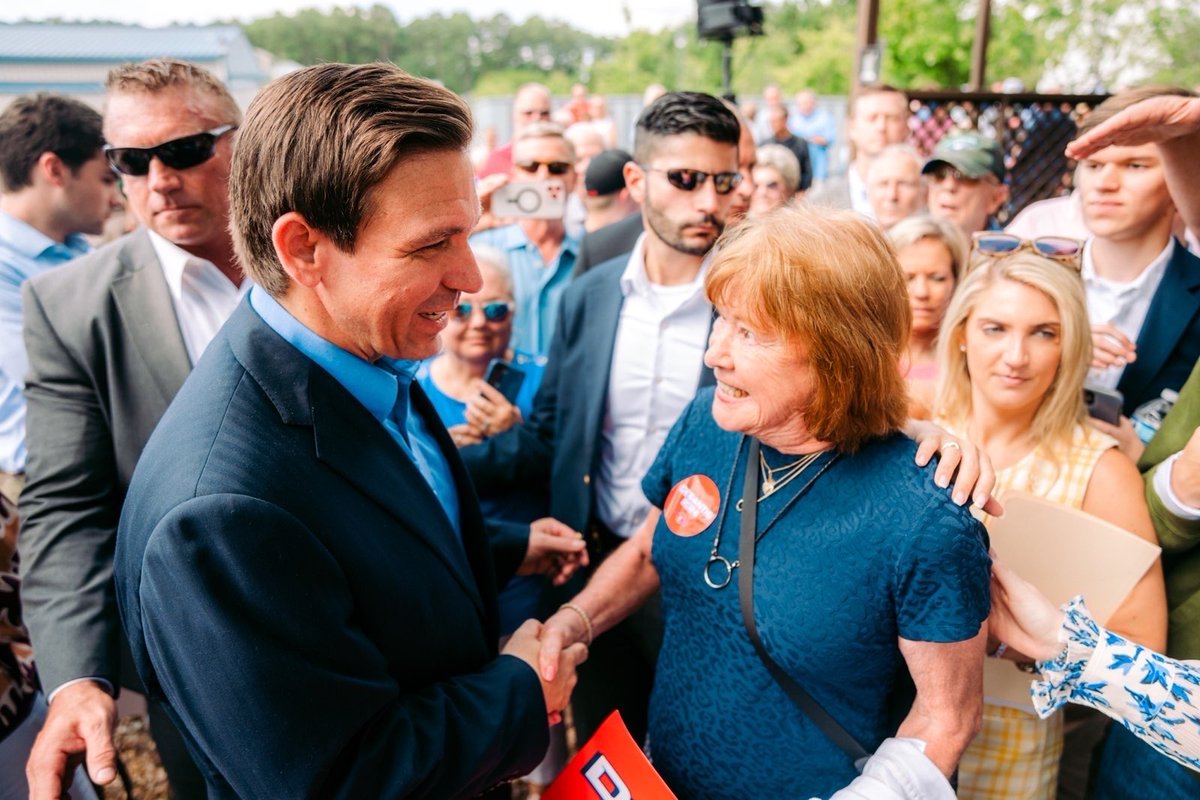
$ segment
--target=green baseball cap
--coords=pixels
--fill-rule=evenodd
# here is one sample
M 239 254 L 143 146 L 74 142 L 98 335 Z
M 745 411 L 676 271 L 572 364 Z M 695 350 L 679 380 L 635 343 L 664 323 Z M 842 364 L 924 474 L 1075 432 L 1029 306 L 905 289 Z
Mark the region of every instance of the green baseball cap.
M 979 179 L 991 173 L 1003 184 L 1006 172 L 1003 155 L 999 143 L 974 131 L 950 133 L 938 142 L 929 161 L 923 167 L 922 174 L 930 174 L 941 164 L 948 164 L 968 178 Z

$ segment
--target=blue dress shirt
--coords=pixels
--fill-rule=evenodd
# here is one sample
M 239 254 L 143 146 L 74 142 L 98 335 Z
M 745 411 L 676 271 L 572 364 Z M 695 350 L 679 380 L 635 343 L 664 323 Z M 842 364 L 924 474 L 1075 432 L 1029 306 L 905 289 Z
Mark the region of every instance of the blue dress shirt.
M 572 275 L 581 240 L 567 233 L 554 262 L 544 264 L 540 250 L 529 240 L 518 223 L 481 232 L 471 236 L 470 243 L 487 245 L 498 249 L 506 254 L 513 279 L 514 298 L 516 303 L 510 347 L 541 357 L 546 356 L 554 330 L 561 296 Z
M 64 243 L 57 242 L 31 226 L 0 211 L 0 471 L 18 473 L 24 470 L 26 458 L 24 381 L 28 366 L 22 335 L 21 285 L 28 279 L 89 252 L 90 246 L 81 234 L 70 234 Z
M 364 360 L 320 337 L 297 320 L 261 287 L 253 286 L 249 294 L 250 304 L 268 326 L 333 377 L 379 421 L 388 434 L 414 463 L 435 494 L 453 529 L 461 541 L 461 531 L 458 494 L 448 462 L 419 414 L 409 413 L 408 402 L 413 379 L 421 362 L 382 358 L 373 363 Z

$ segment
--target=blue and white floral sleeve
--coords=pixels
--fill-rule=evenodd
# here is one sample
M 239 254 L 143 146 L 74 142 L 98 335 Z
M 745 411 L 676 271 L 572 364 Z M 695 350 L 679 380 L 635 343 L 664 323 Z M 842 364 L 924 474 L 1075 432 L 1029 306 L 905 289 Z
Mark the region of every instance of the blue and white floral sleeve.
M 1081 596 L 1064 606 L 1065 620 L 1059 637 L 1066 645 L 1057 659 L 1038 663 L 1042 678 L 1032 684 L 1031 694 L 1035 708 L 1043 719 L 1067 702 L 1093 707 L 1119 721 L 1131 732 L 1165 755 L 1192 769 L 1200 771 L 1200 662 L 1174 660 L 1138 645 L 1102 628 L 1091 618 Z

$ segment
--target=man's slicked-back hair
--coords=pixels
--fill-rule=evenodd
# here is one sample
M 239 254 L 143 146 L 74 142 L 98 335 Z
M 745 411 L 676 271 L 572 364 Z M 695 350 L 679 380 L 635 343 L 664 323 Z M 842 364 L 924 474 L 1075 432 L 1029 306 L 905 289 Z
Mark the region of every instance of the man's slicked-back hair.
M 108 73 L 105 85 L 106 94 L 154 93 L 177 88 L 188 88 L 215 101 L 217 111 L 227 118 L 223 121 L 236 124 L 241 120 L 240 108 L 224 83 L 209 71 L 193 63 L 177 59 L 165 58 L 153 58 L 141 62 L 124 64 L 113 69 Z
M 38 94 L 16 98 L 0 115 L 0 181 L 5 191 L 15 192 L 31 185 L 33 168 L 44 153 L 53 153 L 74 173 L 86 162 L 100 155 L 103 144 L 102 117 L 97 111 L 79 101 L 59 95 Z
M 390 64 L 377 63 L 364 65 L 324 64 L 289 73 L 263 88 L 250 105 L 236 145 L 230 181 L 231 223 L 237 256 L 248 275 L 275 297 L 285 293 L 289 281 L 276 255 L 272 238 L 273 223 L 286 213 L 294 211 L 346 253 L 353 252 L 358 234 L 382 199 L 372 191 L 405 158 L 430 152 L 465 151 L 473 137 L 470 107 L 454 93 L 433 82 L 409 74 Z
M 646 108 L 639 117 L 636 128 L 633 154 L 636 161 L 644 164 L 653 158 L 657 144 L 664 138 L 684 134 L 694 134 L 721 143 L 737 146 L 740 138 L 740 126 L 737 118 L 720 99 L 708 94 L 693 92 L 672 92 L 663 95 Z
M 1149 99 L 1162 96 L 1195 97 L 1195 93 L 1185 88 L 1167 85 L 1146 85 L 1123 90 L 1109 97 L 1090 111 L 1079 123 L 1076 136 L 1082 136 L 1136 103 Z

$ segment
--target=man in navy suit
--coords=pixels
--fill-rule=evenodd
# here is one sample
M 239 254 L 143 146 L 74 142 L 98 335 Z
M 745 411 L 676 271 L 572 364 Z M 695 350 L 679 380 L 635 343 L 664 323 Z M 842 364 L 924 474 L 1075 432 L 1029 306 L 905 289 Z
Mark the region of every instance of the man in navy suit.
M 1082 268 L 1095 349 L 1090 381 L 1119 390 L 1124 396 L 1124 414 L 1129 415 L 1141 404 L 1158 397 L 1163 389 L 1180 389 L 1200 356 L 1200 260 L 1172 236 L 1176 213 L 1157 146 L 1150 144 L 1106 147 L 1079 161 L 1075 178 L 1082 201 L 1083 221 L 1092 235 L 1084 247 Z M 1157 87 L 1124 91 L 1096 107 L 1079 128 L 1082 135 L 1138 101 L 1165 94 L 1191 95 L 1184 90 L 1165 92 Z
M 708 253 L 724 228 L 739 180 L 739 122 L 733 112 L 714 96 L 682 92 L 664 95 L 642 112 L 635 135 L 634 160 L 625 165 L 626 185 L 641 207 L 645 230 L 630 252 L 601 264 L 575 280 L 565 291 L 545 375 L 529 423 L 462 452 L 480 490 L 501 491 L 510 486 L 548 482 L 553 516 L 588 533 L 593 565 L 631 535 L 650 509 L 639 484 L 674 422 L 700 386 L 712 383 L 712 373 L 702 365 L 712 314 L 702 287 Z M 609 632 L 594 647 L 572 708 L 580 740 L 585 740 L 613 708 L 619 708 L 632 734 L 641 740 L 660 633 L 655 611 L 649 606 Z
M 230 174 L 231 214 L 237 256 L 256 285 L 202 357 L 149 440 L 132 480 L 120 524 L 115 561 L 118 603 L 138 671 L 151 695 L 163 699 L 207 781 L 210 797 L 470 797 L 534 767 L 547 747 L 547 720 L 564 708 L 583 649 L 564 655 L 565 679 L 543 683 L 534 669 L 539 624 L 522 625 L 499 655 L 496 588 L 521 563 L 545 562 L 547 551 L 573 556 L 580 544 L 552 520 L 486 537 L 476 498 L 448 436 L 413 378 L 418 359 L 429 357 L 461 293 L 476 291 L 482 283 L 466 240 L 480 213 L 467 151 L 471 136 L 470 110 L 453 93 L 387 65 L 327 64 L 291 73 L 262 90 L 249 109 Z

